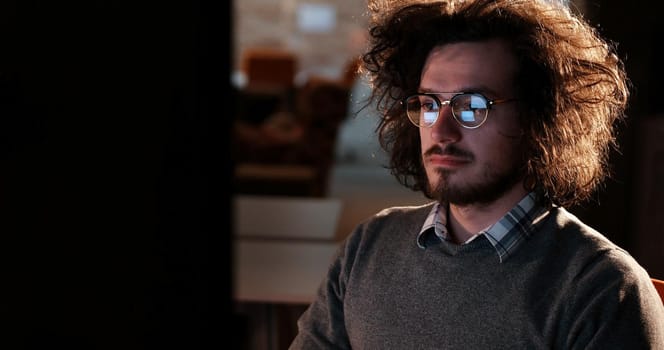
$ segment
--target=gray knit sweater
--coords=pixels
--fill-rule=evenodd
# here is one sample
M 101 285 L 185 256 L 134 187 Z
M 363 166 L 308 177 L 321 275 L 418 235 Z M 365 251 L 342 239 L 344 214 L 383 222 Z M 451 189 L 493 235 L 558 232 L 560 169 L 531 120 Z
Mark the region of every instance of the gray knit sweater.
M 664 307 L 645 270 L 626 252 L 561 208 L 554 208 L 538 231 L 511 256 L 502 263 L 488 240 L 482 236 L 465 245 L 457 245 L 447 242 L 424 249 L 417 247 L 416 237 L 431 205 L 419 207 L 387 209 L 359 226 L 342 245 L 318 291 L 317 298 L 298 321 L 299 332 L 290 349 L 616 349 L 664 349 Z

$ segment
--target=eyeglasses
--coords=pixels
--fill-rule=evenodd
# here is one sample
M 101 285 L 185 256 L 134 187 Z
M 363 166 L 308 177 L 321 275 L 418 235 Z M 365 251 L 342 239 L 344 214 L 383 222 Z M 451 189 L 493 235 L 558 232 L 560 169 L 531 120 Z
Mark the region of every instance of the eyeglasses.
M 469 129 L 474 129 L 479 127 L 487 120 L 488 112 L 492 105 L 517 100 L 515 99 L 502 99 L 490 100 L 479 93 L 457 93 L 448 100 L 442 101 L 436 96 L 444 93 L 419 93 L 407 97 L 401 101 L 411 122 L 418 127 L 429 127 L 433 126 L 439 117 L 442 106 L 449 105 L 455 120 L 463 127 Z

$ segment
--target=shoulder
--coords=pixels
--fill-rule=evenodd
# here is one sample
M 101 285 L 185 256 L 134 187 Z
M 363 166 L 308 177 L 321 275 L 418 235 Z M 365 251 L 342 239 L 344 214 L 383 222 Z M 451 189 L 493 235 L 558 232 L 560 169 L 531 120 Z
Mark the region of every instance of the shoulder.
M 434 202 L 417 206 L 397 206 L 384 209 L 360 223 L 354 233 L 355 234 L 375 236 L 385 231 L 403 231 L 420 230 L 426 218 L 432 209 Z
M 345 240 L 343 249 L 346 250 L 346 254 L 353 254 L 354 251 L 365 251 L 375 247 L 377 245 L 383 246 L 387 245 L 406 244 L 416 244 L 416 238 L 427 216 L 433 207 L 434 202 L 417 206 L 397 206 L 384 209 L 359 223 Z
M 605 252 L 615 250 L 619 250 L 626 254 L 628 253 L 618 246 L 597 230 L 583 222 L 573 214 L 563 208 L 552 208 L 551 213 L 550 225 L 545 226 L 544 230 L 552 230 L 556 243 L 578 253 L 586 253 Z
M 622 285 L 629 284 L 645 284 L 650 283 L 648 274 L 645 270 L 628 251 L 614 243 L 598 231 L 584 223 L 571 213 L 562 208 L 555 208 L 552 212 L 556 230 L 552 235 L 560 257 L 567 257 L 568 271 L 573 274 L 572 278 L 577 283 L 581 281 L 594 282 L 604 281 L 605 284 L 611 281 Z
M 422 223 L 431 210 L 435 202 L 431 202 L 426 204 L 415 206 L 396 206 L 383 209 L 364 222 L 366 223 L 375 222 L 390 221 L 392 220 L 405 221 L 406 224 L 412 221 L 416 221 Z
M 652 284 L 649 274 L 630 253 L 564 209 L 554 208 L 541 231 L 537 235 L 538 247 L 529 252 L 531 257 L 538 255 L 540 262 L 538 275 L 545 279 L 541 286 L 556 286 L 555 291 L 547 292 L 553 305 L 557 305 L 562 312 L 560 316 L 561 324 L 567 329 L 564 333 L 577 336 L 566 339 L 581 344 L 585 342 L 615 340 L 621 341 L 625 344 L 649 341 L 648 333 L 662 337 L 664 329 L 661 324 L 664 314 L 659 297 Z M 592 319 L 604 320 L 601 323 L 587 322 Z

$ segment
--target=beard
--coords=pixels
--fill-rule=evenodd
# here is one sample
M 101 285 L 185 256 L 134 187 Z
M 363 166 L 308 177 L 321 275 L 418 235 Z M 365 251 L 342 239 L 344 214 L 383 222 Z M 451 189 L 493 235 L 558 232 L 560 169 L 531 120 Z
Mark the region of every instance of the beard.
M 432 184 L 431 179 L 429 179 L 430 192 L 433 198 L 442 203 L 449 203 L 461 206 L 473 204 L 478 205 L 488 204 L 493 202 L 505 194 L 516 185 L 524 180 L 525 172 L 524 161 L 515 161 L 506 168 L 497 169 L 490 165 L 484 164 L 479 174 L 471 177 L 464 177 L 460 174 L 455 174 L 456 170 L 440 169 L 436 169 L 438 180 L 437 184 Z M 452 147 L 445 152 L 452 154 L 463 154 L 470 159 L 475 158 L 470 154 Z M 438 152 L 436 149 L 431 152 Z
M 523 178 L 523 173 L 518 167 L 514 167 L 508 171 L 498 172 L 493 171 L 486 166 L 482 172 L 480 179 L 475 181 L 466 181 L 463 183 L 454 183 L 450 181 L 454 171 L 444 170 L 438 170 L 439 178 L 438 184 L 433 188 L 432 195 L 440 202 L 445 202 L 461 206 L 473 204 L 489 204 L 500 198 L 517 184 L 521 182 Z

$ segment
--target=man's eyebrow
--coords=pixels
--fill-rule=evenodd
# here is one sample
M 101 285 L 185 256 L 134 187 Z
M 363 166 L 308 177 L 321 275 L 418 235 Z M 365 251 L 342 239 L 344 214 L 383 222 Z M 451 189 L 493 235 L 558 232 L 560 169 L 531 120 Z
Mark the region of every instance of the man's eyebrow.
M 441 91 L 436 89 L 420 88 L 419 87 L 418 92 L 425 93 L 455 93 L 464 92 L 460 90 L 456 91 Z
M 451 94 L 464 92 L 473 93 L 475 92 L 480 93 L 493 94 L 497 94 L 497 92 L 485 85 L 470 85 L 466 86 L 460 87 L 452 91 L 440 91 L 436 89 L 425 88 L 421 87 L 418 90 L 418 92 L 425 93 L 449 93 Z

